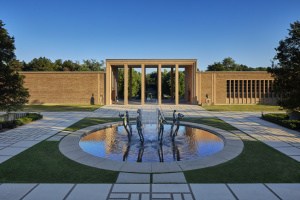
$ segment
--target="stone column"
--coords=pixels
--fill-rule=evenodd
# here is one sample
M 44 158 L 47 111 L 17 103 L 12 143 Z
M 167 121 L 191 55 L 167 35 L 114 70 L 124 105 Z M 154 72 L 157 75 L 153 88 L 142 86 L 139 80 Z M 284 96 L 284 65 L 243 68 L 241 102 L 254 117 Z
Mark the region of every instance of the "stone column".
M 177 63 L 175 66 L 175 105 L 178 105 L 179 103 L 179 66 Z
M 171 101 L 173 101 L 174 93 L 174 80 L 173 67 L 171 67 Z
M 161 83 L 162 85 L 161 74 L 161 64 L 158 64 L 158 68 L 157 72 L 158 78 L 158 92 L 157 96 L 158 100 L 158 105 L 161 105 L 162 95 L 162 88 Z
M 124 64 L 124 105 L 128 105 L 128 64 Z
M 132 68 L 129 68 L 129 99 L 131 102 L 132 98 Z
M 111 66 L 107 61 L 106 64 L 106 72 L 105 76 L 106 80 L 106 84 L 105 99 L 105 104 L 107 105 L 111 105 Z
M 141 104 L 142 106 L 145 102 L 145 66 L 143 63 L 141 66 Z

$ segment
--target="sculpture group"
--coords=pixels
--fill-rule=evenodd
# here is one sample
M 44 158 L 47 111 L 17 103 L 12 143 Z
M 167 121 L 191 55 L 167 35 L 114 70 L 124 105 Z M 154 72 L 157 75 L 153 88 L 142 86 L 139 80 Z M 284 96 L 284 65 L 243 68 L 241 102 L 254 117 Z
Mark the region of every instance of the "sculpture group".
M 185 116 L 179 112 L 177 116 L 176 115 L 176 110 L 174 110 L 173 113 L 173 117 L 172 121 L 171 126 L 170 136 L 173 142 L 175 141 L 175 137 L 177 136 L 180 126 L 180 120 Z M 164 125 L 165 123 L 169 123 L 165 120 L 165 118 L 159 109 L 157 109 L 158 119 L 157 118 L 158 134 L 158 140 L 161 145 L 163 141 Z M 130 142 L 132 135 L 132 127 L 130 123 L 129 117 L 129 113 L 127 110 L 125 114 L 120 114 L 119 112 L 119 117 L 123 119 L 123 125 L 127 133 L 128 139 Z M 139 108 L 137 111 L 138 115 L 136 119 L 136 126 L 139 137 L 142 144 L 144 143 L 143 129 L 143 125 L 142 112 Z M 176 126 L 175 131 L 174 128 L 175 124 Z

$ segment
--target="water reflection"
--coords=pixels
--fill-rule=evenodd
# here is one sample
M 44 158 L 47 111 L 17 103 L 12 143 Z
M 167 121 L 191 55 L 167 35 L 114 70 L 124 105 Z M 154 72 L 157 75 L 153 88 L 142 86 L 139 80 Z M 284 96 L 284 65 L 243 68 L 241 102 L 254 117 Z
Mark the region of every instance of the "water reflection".
M 144 130 L 145 130 L 144 137 L 145 140 L 143 144 L 140 143 L 138 134 L 135 125 L 132 125 L 133 135 L 130 142 L 128 142 L 127 133 L 122 126 L 117 126 L 97 131 L 82 138 L 79 144 L 84 151 L 93 155 L 105 158 L 129 162 L 164 162 L 188 160 L 211 155 L 221 150 L 224 144 L 221 138 L 207 131 L 186 126 L 181 126 L 174 142 L 169 134 L 164 134 L 163 142 L 161 145 L 157 138 L 157 129 L 156 125 L 146 124 Z M 171 125 L 165 125 L 165 133 L 171 131 Z

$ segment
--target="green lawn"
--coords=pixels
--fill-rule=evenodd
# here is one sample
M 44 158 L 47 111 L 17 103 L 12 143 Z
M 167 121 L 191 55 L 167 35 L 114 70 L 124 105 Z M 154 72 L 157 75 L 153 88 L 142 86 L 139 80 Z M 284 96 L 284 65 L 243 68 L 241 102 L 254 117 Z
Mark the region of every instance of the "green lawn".
M 59 142 L 53 142 L 43 141 L 1 164 L 0 165 L 0 183 L 20 182 L 27 183 L 114 183 L 119 173 L 114 171 L 104 170 L 83 165 L 69 159 L 60 153 L 58 146 Z M 278 151 L 266 145 L 259 141 L 244 141 L 244 150 L 239 156 L 232 160 L 222 164 L 212 167 L 184 172 L 186 178 L 189 183 L 277 183 L 281 182 L 288 183 L 300 182 L 300 163 L 290 158 Z M 184 118 L 183 121 L 198 123 L 212 126 L 223 129 L 228 131 L 237 130 L 236 128 L 217 118 Z M 108 122 L 120 121 L 120 118 L 85 118 L 64 130 L 74 131 L 85 127 Z
M 284 111 L 280 106 L 270 105 L 216 105 L 212 106 L 203 106 L 201 107 L 209 111 L 240 111 L 245 112 L 262 111 L 270 111 L 268 112 Z
M 272 148 L 259 141 L 244 141 L 244 150 L 239 156 L 228 162 L 212 167 L 184 172 L 187 182 L 192 183 L 300 183 L 300 163 L 295 160 Z
M 31 112 L 84 112 L 93 111 L 103 106 L 104 105 L 25 105 L 24 107 L 24 111 Z
M 0 165 L 0 183 L 77 183 L 114 183 L 116 180 L 119 172 L 100 169 L 84 165 L 71 160 L 63 155 L 59 150 L 58 146 L 59 142 L 43 141 L 1 164 Z M 118 121 L 121 119 L 115 118 L 105 119 L 85 118 L 74 124 L 66 129 L 65 130 L 75 131 L 82 128 L 103 123 Z

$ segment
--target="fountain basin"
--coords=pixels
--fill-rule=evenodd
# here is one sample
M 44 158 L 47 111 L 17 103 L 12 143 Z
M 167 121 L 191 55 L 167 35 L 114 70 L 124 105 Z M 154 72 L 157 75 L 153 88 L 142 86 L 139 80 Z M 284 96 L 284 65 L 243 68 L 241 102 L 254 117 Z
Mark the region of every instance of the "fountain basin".
M 136 162 L 137 158 L 134 153 L 131 160 L 129 156 L 129 162 L 125 162 L 122 160 L 112 159 L 93 155 L 83 151 L 80 146 L 80 141 L 85 137 L 97 131 L 109 128 L 116 128 L 123 124 L 120 122 L 113 122 L 115 123 L 110 123 L 92 126 L 77 131 L 65 137 L 59 144 L 59 148 L 62 153 L 69 158 L 77 162 L 87 165 L 99 168 L 117 171 L 150 173 L 165 172 L 183 171 L 207 167 L 217 165 L 230 160 L 236 157 L 242 152 L 243 146 L 243 142 L 236 136 L 232 133 L 216 128 L 205 125 L 193 123 L 183 122 L 181 124 L 186 127 L 204 130 L 214 134 L 222 140 L 223 148 L 215 153 L 205 156 L 185 160 L 182 156 L 180 162 L 172 156 L 160 163 L 157 155 L 156 162 L 152 162 L 151 159 L 147 160 L 143 155 L 142 162 Z M 167 133 L 165 129 L 164 135 L 167 137 Z M 124 153 L 120 156 L 123 160 Z M 165 138 L 163 142 L 169 142 Z M 154 143 L 158 143 L 156 139 Z

